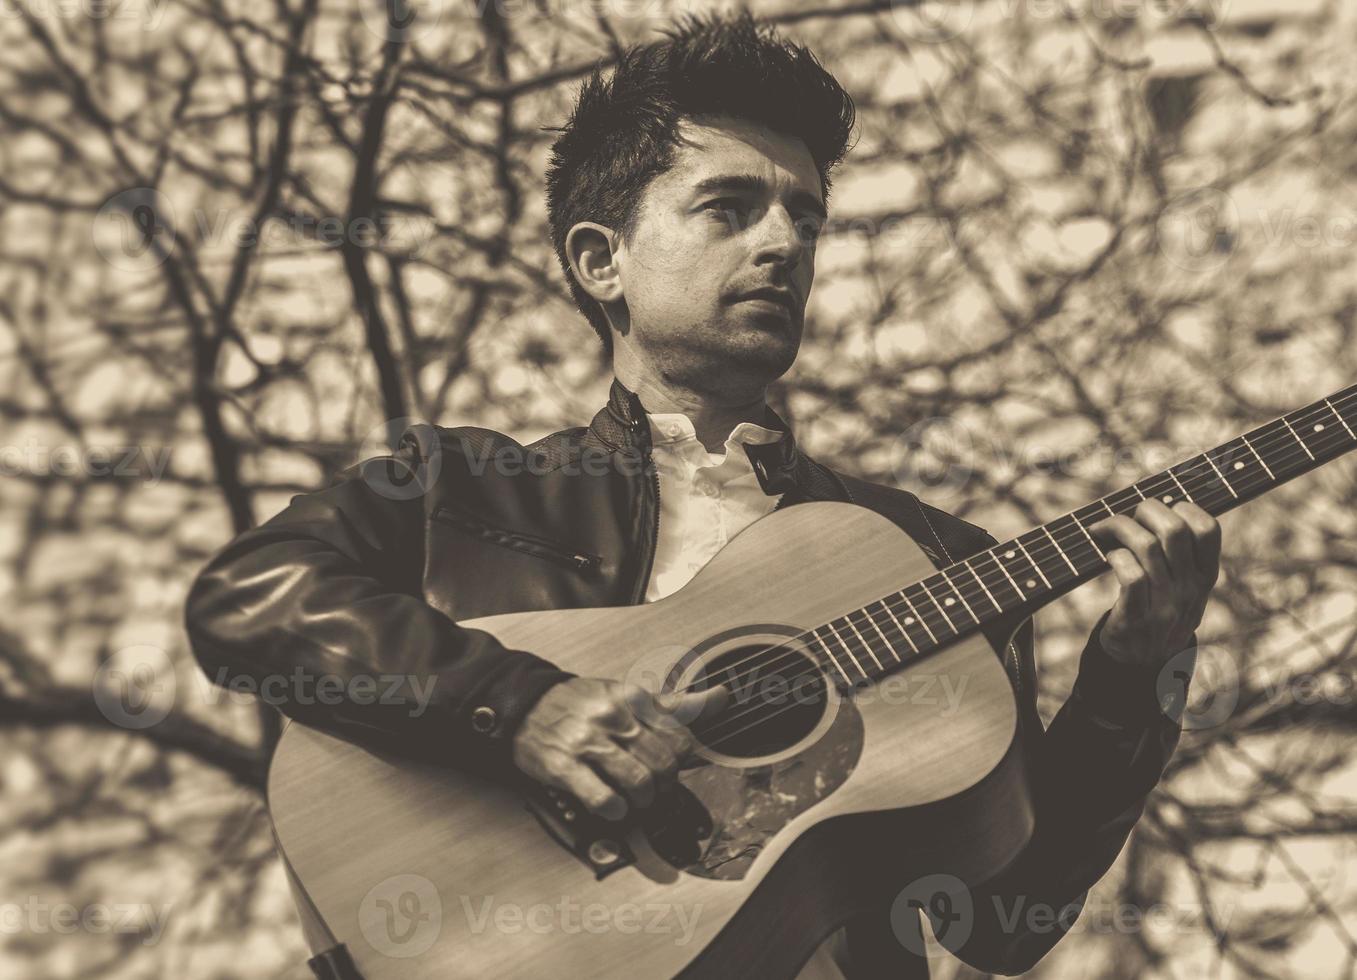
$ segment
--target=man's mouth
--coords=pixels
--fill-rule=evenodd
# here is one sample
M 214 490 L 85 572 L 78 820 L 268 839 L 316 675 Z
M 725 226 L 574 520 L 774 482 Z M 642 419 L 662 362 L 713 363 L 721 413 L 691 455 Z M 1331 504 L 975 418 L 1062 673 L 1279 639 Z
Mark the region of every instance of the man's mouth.
M 776 312 L 784 314 L 789 318 L 795 317 L 795 302 L 789 292 L 769 287 L 749 292 L 741 295 L 737 301 L 752 303 L 771 312 Z

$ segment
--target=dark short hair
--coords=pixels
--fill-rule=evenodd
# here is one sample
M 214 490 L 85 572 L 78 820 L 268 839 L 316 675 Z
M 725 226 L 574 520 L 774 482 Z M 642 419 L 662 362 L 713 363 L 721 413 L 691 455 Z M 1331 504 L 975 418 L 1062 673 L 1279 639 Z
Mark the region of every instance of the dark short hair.
M 593 221 L 619 231 L 624 239 L 634 232 L 643 194 L 651 181 L 674 165 L 679 120 L 705 114 L 733 116 L 803 140 L 820 174 L 822 195 L 827 206 L 831 171 L 844 158 L 856 114 L 852 98 L 806 47 L 780 39 L 772 25 L 743 11 L 734 17 L 688 15 L 663 32 L 665 39 L 625 50 L 608 80 L 597 69 L 584 81 L 571 115 L 553 145 L 545 182 L 551 239 L 575 302 L 610 352 L 612 341 L 603 308 L 580 287 L 570 268 L 565 249 L 567 232 L 580 221 Z

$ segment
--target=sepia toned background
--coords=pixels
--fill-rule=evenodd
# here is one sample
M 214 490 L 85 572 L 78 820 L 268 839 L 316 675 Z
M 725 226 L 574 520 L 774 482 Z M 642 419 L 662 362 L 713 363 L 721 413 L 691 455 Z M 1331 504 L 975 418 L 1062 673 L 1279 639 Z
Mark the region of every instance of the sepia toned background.
M 420 0 L 391 23 L 380 0 L 0 0 L 0 638 L 0 976 L 306 978 L 305 954 L 260 795 L 277 714 L 206 684 L 187 649 L 181 613 L 190 578 L 215 549 L 417 420 L 496 427 L 526 440 L 590 418 L 609 379 L 597 340 L 571 303 L 547 238 L 542 183 L 547 151 L 581 78 L 679 13 L 713 8 L 651 0 Z M 909 489 L 1005 538 L 1357 380 L 1357 4 L 1335 0 L 1026 0 L 821 4 L 784 0 L 751 7 L 812 48 L 858 102 L 859 139 L 835 181 L 801 357 L 774 395 L 806 449 L 832 466 Z M 1351 456 L 1225 518 L 1223 575 L 1205 619 L 1186 733 L 1132 840 L 1066 940 L 1028 976 L 1047 978 L 1350 977 L 1357 959 L 1357 757 L 1357 464 Z M 1050 718 L 1069 690 L 1077 651 L 1116 589 L 1102 579 L 1037 617 L 1043 712 Z M 942 958 L 935 977 L 976 976 Z

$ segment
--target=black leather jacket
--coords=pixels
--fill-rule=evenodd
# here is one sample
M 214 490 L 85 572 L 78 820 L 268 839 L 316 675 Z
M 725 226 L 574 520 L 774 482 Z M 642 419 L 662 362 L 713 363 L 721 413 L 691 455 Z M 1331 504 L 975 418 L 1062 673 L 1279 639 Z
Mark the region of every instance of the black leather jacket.
M 235 539 L 212 557 L 192 586 L 185 611 L 189 637 L 200 665 L 217 684 L 247 683 L 292 718 L 359 743 L 420 759 L 496 772 L 509 764 L 510 741 L 525 713 L 549 687 L 570 675 L 533 653 L 508 649 L 487 633 L 457 625 L 458 621 L 501 612 L 641 603 L 648 582 L 658 526 L 658 482 L 650 458 L 649 427 L 638 398 L 615 381 L 607 404 L 587 427 L 563 430 L 526 447 L 495 431 L 471 427 L 412 426 L 392 455 L 364 461 L 345 471 L 327 488 L 296 496 L 280 514 Z M 1013 640 L 992 636 L 1015 687 L 1036 813 L 1036 836 L 1008 870 L 975 895 L 972 937 L 959 955 L 981 970 L 1011 974 L 1029 969 L 1073 924 L 1069 909 L 1058 924 L 1025 913 L 1044 903 L 1058 915 L 1108 871 L 1176 746 L 1180 727 L 1158 708 L 1154 671 L 1113 662 L 1090 638 L 1071 696 L 1044 732 L 1037 710 L 1032 624 L 1028 618 Z M 783 422 L 771 410 L 766 425 L 784 431 L 782 442 L 748 448 L 765 490 L 785 493 L 779 507 L 810 500 L 846 500 L 883 513 L 909 534 L 941 567 L 996 543 L 984 530 L 900 491 L 837 473 L 801 453 Z M 848 928 L 851 978 L 927 976 L 926 966 L 893 938 L 886 909 Z M 351 684 L 358 677 L 375 677 L 375 688 Z

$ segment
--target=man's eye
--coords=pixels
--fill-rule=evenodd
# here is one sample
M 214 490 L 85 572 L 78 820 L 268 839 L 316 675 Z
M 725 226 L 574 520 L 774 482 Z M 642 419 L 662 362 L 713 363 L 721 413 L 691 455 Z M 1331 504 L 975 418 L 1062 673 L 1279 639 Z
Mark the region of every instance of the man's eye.
M 804 238 L 811 241 L 818 240 L 823 230 L 823 222 L 818 215 L 806 215 L 801 217 L 797 221 L 797 227 Z
M 747 209 L 743 201 L 735 198 L 724 198 L 710 201 L 703 205 L 704 209 L 714 210 L 727 217 L 744 213 Z

